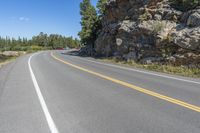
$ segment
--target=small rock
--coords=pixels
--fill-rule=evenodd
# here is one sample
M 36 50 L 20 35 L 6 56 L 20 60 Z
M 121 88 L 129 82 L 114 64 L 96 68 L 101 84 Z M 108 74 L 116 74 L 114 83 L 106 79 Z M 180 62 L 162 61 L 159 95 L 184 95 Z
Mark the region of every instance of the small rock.
M 124 41 L 120 38 L 117 38 L 116 41 L 117 46 L 120 46 L 123 42 Z

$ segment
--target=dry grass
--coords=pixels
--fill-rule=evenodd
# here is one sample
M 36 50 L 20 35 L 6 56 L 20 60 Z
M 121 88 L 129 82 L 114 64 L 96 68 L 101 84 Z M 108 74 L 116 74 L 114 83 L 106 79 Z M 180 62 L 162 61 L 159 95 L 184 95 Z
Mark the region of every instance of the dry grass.
M 173 74 L 183 76 L 196 78 L 200 78 L 200 69 L 196 68 L 188 68 L 180 66 L 164 65 L 153 64 L 145 65 L 137 63 L 133 61 L 121 61 L 114 58 L 107 58 L 109 59 L 105 58 L 107 59 L 100 59 L 100 61 L 102 61 L 116 64 L 120 65 L 125 66 L 136 68 L 140 68 L 153 71 L 166 73 L 171 74 Z
M 10 56 L 5 56 L 0 54 L 0 68 L 4 65 L 15 59 L 16 59 L 16 57 Z

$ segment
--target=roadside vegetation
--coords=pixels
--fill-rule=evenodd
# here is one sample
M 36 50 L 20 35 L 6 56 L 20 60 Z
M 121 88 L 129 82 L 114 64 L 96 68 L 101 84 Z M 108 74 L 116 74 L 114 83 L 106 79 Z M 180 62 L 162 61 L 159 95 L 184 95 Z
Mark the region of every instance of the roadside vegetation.
M 128 61 L 120 60 L 116 58 L 101 58 L 103 59 L 99 59 L 99 60 L 104 62 L 113 63 L 115 64 L 129 67 L 138 68 L 149 70 L 151 71 L 162 72 L 169 74 L 174 74 L 182 76 L 197 78 L 200 78 L 200 69 L 196 68 L 190 68 L 182 66 L 175 66 L 171 65 L 167 64 L 169 65 L 152 64 L 141 64 L 134 62 L 136 61 L 130 60 Z
M 22 54 L 34 52 L 44 50 L 62 49 L 67 48 L 76 48 L 80 47 L 80 42 L 78 39 L 71 37 L 67 37 L 55 34 L 48 35 L 42 32 L 39 34 L 40 35 L 34 36 L 30 39 L 24 38 L 20 38 L 20 37 L 17 39 L 8 37 L 2 38 L 4 37 L 0 37 L 0 63 L 4 62 L 17 57 L 21 55 Z
M 18 56 L 7 56 L 0 53 L 0 67 L 1 69 L 2 65 L 6 64 L 10 61 L 16 58 Z
M 7 56 L 0 54 L 0 63 L 4 62 L 12 58 L 12 57 Z
M 80 43 L 78 39 L 74 39 L 71 37 L 67 37 L 55 34 L 48 35 L 41 32 L 39 35 L 35 36 L 32 37 L 32 39 L 22 38 L 19 37 L 18 39 L 8 37 L 4 38 L 0 37 L 0 51 L 25 51 L 30 52 L 34 51 L 45 50 L 60 49 L 68 47 L 71 48 L 75 48 L 80 46 Z

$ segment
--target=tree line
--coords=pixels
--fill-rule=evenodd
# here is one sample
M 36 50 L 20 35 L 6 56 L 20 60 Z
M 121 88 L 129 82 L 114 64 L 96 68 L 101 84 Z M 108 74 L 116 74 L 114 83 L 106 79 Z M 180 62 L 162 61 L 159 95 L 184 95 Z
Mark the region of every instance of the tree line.
M 4 37 L 0 37 L 0 51 L 32 51 L 43 50 L 60 49 L 68 47 L 71 48 L 75 48 L 80 47 L 80 42 L 76 37 L 75 39 L 72 37 L 66 37 L 61 35 L 55 34 L 51 34 L 49 35 L 42 32 L 39 35 L 35 36 L 34 35 L 31 39 L 23 38 L 19 37 L 18 39 L 8 37 L 2 38 Z
M 20 37 L 17 39 L 8 37 L 2 38 L 4 37 L 0 37 L 0 51 L 10 50 L 13 51 L 19 51 L 38 50 L 55 49 L 60 48 L 71 47 L 69 48 L 79 47 L 83 45 L 88 45 L 92 46 L 93 49 L 94 47 L 94 43 L 97 38 L 97 37 L 100 32 L 102 26 L 101 23 L 102 17 L 104 14 L 107 0 L 98 0 L 97 6 L 96 8 L 92 5 L 90 0 L 83 0 L 80 4 L 81 26 L 81 30 L 78 34 L 81 40 L 79 42 L 79 39 L 71 37 L 67 37 L 60 35 L 56 34 L 52 34 L 48 35 L 42 32 L 38 35 L 34 36 L 30 39 L 24 38 L 20 38 Z

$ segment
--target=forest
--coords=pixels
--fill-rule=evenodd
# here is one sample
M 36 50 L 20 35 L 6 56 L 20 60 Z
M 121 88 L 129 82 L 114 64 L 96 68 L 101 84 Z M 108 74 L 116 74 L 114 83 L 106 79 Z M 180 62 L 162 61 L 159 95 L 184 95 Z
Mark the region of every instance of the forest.
M 0 51 L 34 51 L 45 50 L 62 49 L 67 47 L 70 48 L 75 48 L 80 47 L 80 43 L 78 39 L 76 38 L 70 37 L 66 37 L 61 35 L 55 34 L 51 34 L 49 35 L 42 32 L 39 35 L 35 36 L 34 35 L 31 39 L 23 38 L 20 37 L 16 39 L 15 38 L 5 37 L 0 37 Z

